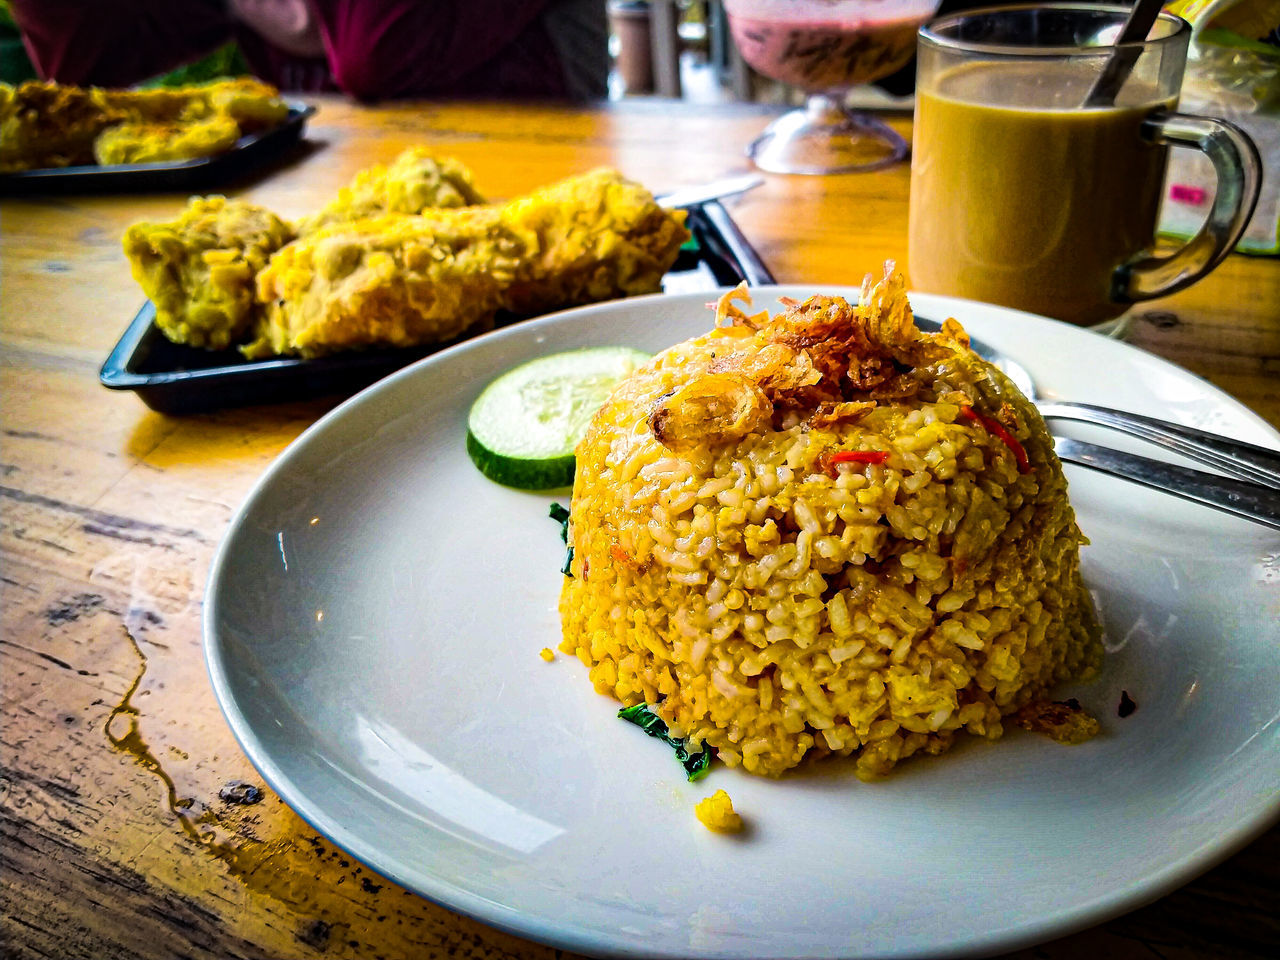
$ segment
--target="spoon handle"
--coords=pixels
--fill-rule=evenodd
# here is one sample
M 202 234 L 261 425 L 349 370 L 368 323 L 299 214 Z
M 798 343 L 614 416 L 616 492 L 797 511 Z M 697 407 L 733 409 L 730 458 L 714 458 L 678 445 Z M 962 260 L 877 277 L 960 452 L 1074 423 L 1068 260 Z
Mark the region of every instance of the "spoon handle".
M 1120 89 L 1131 72 L 1142 51 L 1138 44 L 1145 40 L 1162 7 L 1163 0 L 1136 0 L 1115 42 L 1115 46 L 1086 97 L 1085 108 L 1112 106 Z
M 1261 486 L 1126 453 L 1072 439 L 1054 436 L 1055 450 L 1060 460 L 1087 467 L 1204 505 L 1280 530 L 1280 494 Z
M 1078 402 L 1037 400 L 1036 405 L 1044 419 L 1068 419 L 1102 425 L 1143 439 L 1169 450 L 1211 465 L 1232 476 L 1280 491 L 1280 452 L 1240 441 L 1233 440 L 1193 428 L 1133 413 Z

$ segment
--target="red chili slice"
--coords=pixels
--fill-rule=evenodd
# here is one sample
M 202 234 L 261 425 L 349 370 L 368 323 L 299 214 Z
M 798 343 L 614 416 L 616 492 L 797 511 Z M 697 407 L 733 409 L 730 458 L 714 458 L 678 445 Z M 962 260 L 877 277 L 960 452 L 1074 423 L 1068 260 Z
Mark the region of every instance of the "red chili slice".
M 1031 464 L 1025 450 L 1018 440 L 997 420 L 974 411 L 970 406 L 964 405 L 960 411 L 962 415 L 981 424 L 992 434 L 1002 441 L 1013 453 L 1019 473 L 1027 473 L 1031 471 Z
M 831 454 L 829 459 L 832 464 L 851 462 L 873 464 L 882 464 L 889 458 L 889 451 L 840 451 Z

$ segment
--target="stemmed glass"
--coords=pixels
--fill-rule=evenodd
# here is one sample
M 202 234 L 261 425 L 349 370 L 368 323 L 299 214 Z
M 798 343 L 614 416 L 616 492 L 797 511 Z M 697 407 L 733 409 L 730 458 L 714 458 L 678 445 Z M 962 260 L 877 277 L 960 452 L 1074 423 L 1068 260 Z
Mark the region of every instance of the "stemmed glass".
M 851 88 L 885 77 L 906 65 L 915 51 L 917 28 L 934 14 L 941 0 L 724 0 L 730 30 L 744 60 L 759 73 L 807 92 L 806 105 L 773 121 L 746 151 L 759 169 L 781 173 L 822 174 L 871 170 L 903 160 L 909 151 L 906 141 L 883 121 L 868 113 L 846 109 L 842 98 Z

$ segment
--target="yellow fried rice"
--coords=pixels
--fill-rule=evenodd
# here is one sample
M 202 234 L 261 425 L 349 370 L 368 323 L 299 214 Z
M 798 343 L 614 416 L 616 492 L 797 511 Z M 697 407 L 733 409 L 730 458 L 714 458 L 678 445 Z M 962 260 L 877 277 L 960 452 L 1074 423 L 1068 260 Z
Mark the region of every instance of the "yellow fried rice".
M 944 752 L 962 731 L 995 740 L 1005 717 L 1060 682 L 1092 673 L 1100 657 L 1099 628 L 1079 571 L 1080 532 L 1067 498 L 1066 481 L 1040 416 L 1009 381 L 969 349 L 966 334 L 954 320 L 934 335 L 916 330 L 900 276 L 888 266 L 880 283 L 865 282 L 859 304 L 824 296 L 751 317 L 735 304 L 744 291 L 722 298 L 712 332 L 669 348 L 622 383 L 598 413 L 579 447 L 569 529 L 573 560 L 561 594 L 562 650 L 581 658 L 597 691 L 630 705 L 644 701 L 696 750 L 711 747 L 726 764 L 773 777 L 816 755 L 853 756 L 858 777 L 874 780 L 911 754 Z

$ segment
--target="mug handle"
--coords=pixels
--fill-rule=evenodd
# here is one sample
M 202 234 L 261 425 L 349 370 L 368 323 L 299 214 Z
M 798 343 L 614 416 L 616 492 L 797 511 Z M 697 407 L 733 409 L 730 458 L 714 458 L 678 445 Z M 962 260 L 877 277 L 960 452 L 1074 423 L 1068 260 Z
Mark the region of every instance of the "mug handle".
M 1261 158 L 1251 138 L 1232 123 L 1218 119 L 1173 112 L 1157 112 L 1145 119 L 1140 131 L 1144 139 L 1155 144 L 1190 147 L 1207 155 L 1215 170 L 1217 189 L 1208 217 L 1194 237 L 1173 253 L 1165 257 L 1143 256 L 1118 267 L 1113 275 L 1112 298 L 1118 302 L 1134 302 L 1166 295 L 1187 287 L 1216 267 L 1233 248 L 1248 224 L 1258 200 L 1261 177 Z

